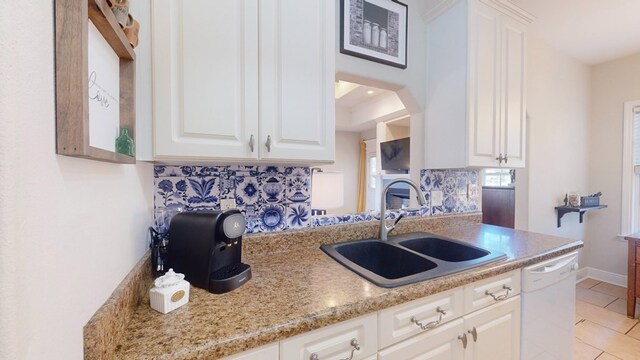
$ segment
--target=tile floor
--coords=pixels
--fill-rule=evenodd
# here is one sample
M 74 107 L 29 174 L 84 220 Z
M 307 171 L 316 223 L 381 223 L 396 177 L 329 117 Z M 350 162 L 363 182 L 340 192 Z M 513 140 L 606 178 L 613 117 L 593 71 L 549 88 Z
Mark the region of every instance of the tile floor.
M 626 288 L 588 278 L 578 283 L 576 289 L 576 301 L 575 360 L 609 360 L 613 359 L 634 360 L 640 360 L 640 321 L 636 319 L 629 319 L 626 315 Z M 640 306 L 636 307 L 636 317 L 640 316 Z

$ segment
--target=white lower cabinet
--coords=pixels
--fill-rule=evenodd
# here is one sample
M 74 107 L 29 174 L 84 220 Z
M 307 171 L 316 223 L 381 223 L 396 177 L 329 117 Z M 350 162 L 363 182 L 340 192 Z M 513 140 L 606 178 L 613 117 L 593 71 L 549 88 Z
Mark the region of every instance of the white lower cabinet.
M 386 309 L 361 317 L 299 335 L 285 340 L 227 358 L 229 360 L 407 360 L 515 360 L 520 358 L 520 269 Z
M 458 337 L 464 333 L 463 320 L 458 319 L 448 323 L 399 343 L 386 349 L 382 350 L 378 353 L 378 360 L 407 360 L 411 359 L 430 360 L 460 360 L 464 358 L 464 349 Z
M 319 329 L 284 340 L 280 342 L 280 353 L 281 359 L 302 360 L 329 360 L 348 359 L 359 360 L 363 360 L 375 355 L 378 349 L 377 338 L 377 313 L 369 315 L 324 328 Z
M 467 339 L 467 348 L 465 354 L 465 359 L 482 360 L 515 360 L 520 358 L 520 297 L 516 296 L 500 303 L 472 313 L 464 317 L 464 328 Z
M 520 319 L 520 296 L 515 296 L 450 322 L 398 343 L 378 353 L 378 360 L 430 360 L 434 359 L 465 360 L 514 360 L 519 359 Z

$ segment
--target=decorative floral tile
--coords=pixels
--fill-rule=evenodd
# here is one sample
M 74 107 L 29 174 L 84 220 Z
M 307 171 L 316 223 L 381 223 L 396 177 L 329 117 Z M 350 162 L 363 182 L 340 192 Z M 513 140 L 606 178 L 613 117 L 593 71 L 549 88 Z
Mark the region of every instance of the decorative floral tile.
M 285 230 L 287 226 L 286 215 L 286 211 L 284 206 L 275 204 L 266 204 L 261 206 L 260 210 L 258 214 L 258 227 L 261 232 L 272 232 Z
M 285 170 L 285 176 L 289 177 L 293 176 L 302 177 L 310 177 L 311 175 L 311 168 L 307 167 L 286 167 Z
M 420 185 L 428 204 L 428 209 L 432 215 L 477 211 L 479 200 L 477 196 L 467 198 L 467 190 L 469 184 L 474 184 L 478 186 L 478 170 L 457 169 L 439 170 L 433 170 L 423 169 L 421 172 L 421 181 Z M 442 206 L 430 206 L 430 192 L 433 190 L 438 190 L 443 192 L 443 202 Z
M 223 166 L 174 166 L 156 165 L 154 169 L 154 204 L 155 208 L 172 207 L 181 207 L 187 211 L 194 211 L 220 209 L 220 199 L 236 199 L 237 208 L 245 215 L 247 226 L 246 233 L 279 231 L 293 229 L 368 221 L 379 221 L 381 215 L 376 211 L 343 215 L 310 216 L 311 171 L 310 167 L 237 165 Z M 478 171 L 462 169 L 444 170 L 432 170 L 424 169 L 420 171 L 421 177 L 420 186 L 428 205 L 417 209 L 407 209 L 387 211 L 385 218 L 392 220 L 396 219 L 401 215 L 408 217 L 425 216 L 452 213 L 478 211 L 479 196 L 467 198 L 467 184 L 478 184 Z M 439 190 L 443 192 L 443 206 L 430 207 L 430 190 Z
M 280 179 L 280 176 L 262 176 L 262 175 L 258 178 L 259 184 L 259 194 L 262 203 L 273 204 L 280 204 L 285 202 L 286 198 L 285 194 L 286 192 L 286 182 L 284 178 Z
M 342 214 L 344 215 L 339 215 L 335 216 L 335 220 L 336 224 L 347 224 L 354 223 L 355 221 L 354 215 L 350 214 Z
M 286 177 L 285 172 L 286 168 L 281 166 L 259 166 L 258 171 L 260 180 L 271 178 L 276 178 L 277 180 L 284 181 L 285 177 Z
M 312 227 L 316 227 L 325 226 L 335 225 L 337 221 L 335 217 L 330 215 L 317 215 L 312 217 Z
M 286 219 L 288 228 L 293 229 L 298 229 L 307 228 L 311 226 L 311 206 L 308 202 L 306 203 L 292 203 L 287 206 L 287 217 Z
M 286 197 L 288 201 L 293 203 L 306 202 L 310 201 L 311 194 L 310 189 L 310 176 L 297 176 L 287 176 L 285 184 L 286 184 Z
M 234 178 L 236 187 L 235 190 L 236 201 L 236 205 L 239 207 L 258 204 L 260 196 L 260 186 L 257 177 L 250 176 L 249 173 L 243 173 L 237 172 Z
M 218 173 L 217 176 L 193 177 L 186 178 L 187 189 L 186 194 L 186 200 L 188 207 L 194 208 L 197 207 L 211 207 L 219 209 L 220 203 L 220 177 Z
M 220 177 L 220 199 L 236 199 L 236 189 L 235 176 L 235 172 L 231 171 L 222 171 Z

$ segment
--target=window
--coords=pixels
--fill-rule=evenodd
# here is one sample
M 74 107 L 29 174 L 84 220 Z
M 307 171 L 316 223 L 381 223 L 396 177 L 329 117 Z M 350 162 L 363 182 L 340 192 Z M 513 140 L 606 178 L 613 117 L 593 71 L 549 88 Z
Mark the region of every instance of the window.
M 484 186 L 501 187 L 514 186 L 515 170 L 503 169 L 484 169 Z
M 636 232 L 640 229 L 640 100 L 624 103 L 624 123 L 623 127 L 624 131 L 623 147 L 622 186 L 622 210 L 621 235 L 627 235 Z

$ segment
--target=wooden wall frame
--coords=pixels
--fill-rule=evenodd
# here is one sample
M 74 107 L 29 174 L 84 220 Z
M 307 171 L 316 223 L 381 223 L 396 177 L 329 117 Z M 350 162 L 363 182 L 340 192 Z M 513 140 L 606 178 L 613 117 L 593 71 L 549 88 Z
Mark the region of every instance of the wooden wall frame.
M 129 135 L 135 140 L 135 54 L 118 22 L 105 0 L 55 0 L 55 51 L 56 85 L 56 150 L 57 154 L 117 163 L 135 163 L 135 156 L 129 156 L 90 146 L 89 135 L 88 68 L 88 19 L 90 19 L 120 59 L 119 64 L 119 73 L 120 77 L 119 92 L 120 109 L 119 111 L 120 127 L 129 129 Z

